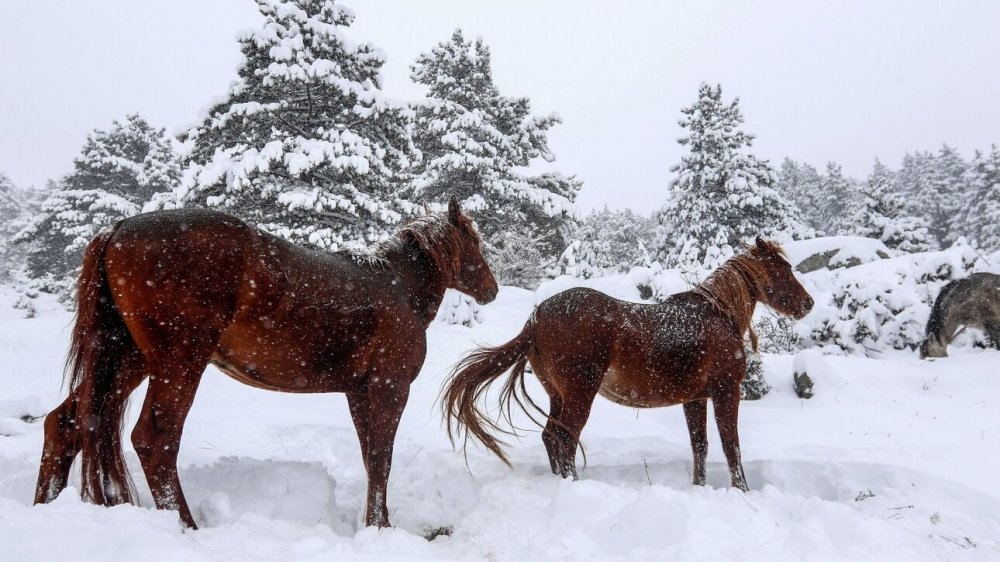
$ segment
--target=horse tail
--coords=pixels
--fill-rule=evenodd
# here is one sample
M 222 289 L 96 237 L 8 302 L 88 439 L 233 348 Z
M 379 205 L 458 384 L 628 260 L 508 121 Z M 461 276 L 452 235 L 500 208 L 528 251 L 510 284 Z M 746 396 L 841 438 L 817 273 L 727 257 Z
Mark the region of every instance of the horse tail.
M 951 281 L 942 288 L 933 305 L 931 311 L 926 328 L 925 334 L 928 340 L 932 336 L 940 342 L 946 344 L 945 338 L 948 336 L 941 333 L 944 329 L 948 296 L 958 285 L 959 281 Z
M 464 434 L 463 451 L 470 437 L 474 438 L 495 454 L 507 465 L 511 466 L 510 460 L 501 447 L 507 445 L 496 437 L 495 433 L 515 435 L 512 420 L 512 403 L 515 402 L 537 423 L 526 407 L 525 402 L 546 417 L 546 413 L 532 401 L 525 391 L 524 374 L 529 352 L 533 344 L 534 321 L 529 320 L 520 333 L 511 341 L 496 347 L 481 347 L 466 356 L 453 370 L 443 392 L 442 407 L 449 439 L 454 444 L 457 436 Z M 500 408 L 511 429 L 500 428 L 497 420 L 492 419 L 476 406 L 477 401 L 484 395 L 491 384 L 509 370 L 513 371 L 501 391 Z
M 77 422 L 81 431 L 81 496 L 85 500 L 104 505 L 131 503 L 136 494 L 123 457 L 121 444 L 124 415 L 128 405 L 128 393 L 120 392 L 116 385 L 116 378 L 125 356 L 138 350 L 111 296 L 104 263 L 105 253 L 115 229 L 106 229 L 87 246 L 78 283 L 77 310 L 66 367 L 66 375 L 69 388 L 78 395 Z

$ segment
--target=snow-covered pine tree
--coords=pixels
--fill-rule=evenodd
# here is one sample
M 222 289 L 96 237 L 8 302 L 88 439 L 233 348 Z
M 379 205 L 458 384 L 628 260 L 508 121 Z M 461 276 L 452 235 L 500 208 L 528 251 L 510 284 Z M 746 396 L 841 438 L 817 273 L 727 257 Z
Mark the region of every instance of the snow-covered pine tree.
M 923 252 L 934 248 L 934 243 L 927 230 L 926 222 L 921 218 L 909 216 L 906 212 L 903 197 L 895 191 L 896 182 L 892 172 L 876 158 L 873 169 L 866 182 L 859 186 L 859 202 L 856 208 L 856 215 L 848 222 L 854 225 L 854 234 L 880 240 L 890 248 L 909 253 Z
M 100 230 L 126 217 L 139 213 L 145 204 L 156 194 L 167 192 L 174 188 L 179 176 L 177 161 L 170 142 L 163 129 L 152 128 L 139 114 L 128 115 L 123 122 L 114 121 L 110 130 L 94 130 L 87 138 L 79 156 L 74 161 L 74 170 L 54 186 L 29 224 L 16 235 L 16 241 L 29 244 L 27 271 L 32 278 L 52 280 L 52 289 L 64 288 L 71 282 L 79 266 L 84 248 Z
M 899 181 L 908 196 L 907 204 L 912 215 L 923 217 L 928 221 L 930 233 L 939 244 L 944 245 L 951 242 L 959 233 L 951 233 L 952 218 L 961 206 L 960 194 L 964 192 L 962 180 L 962 176 L 967 166 L 955 149 L 945 144 L 938 153 L 920 152 L 905 155 L 899 175 Z
M 968 202 L 969 190 L 963 178 L 968 165 L 956 149 L 944 143 L 935 158 L 934 173 L 930 182 L 937 193 L 937 200 L 931 215 L 931 226 L 942 245 L 949 245 L 959 237 L 969 234 L 960 222 L 954 220 L 960 211 Z
M 575 275 L 588 278 L 610 274 L 628 272 L 633 266 L 642 265 L 649 256 L 644 248 L 650 245 L 655 221 L 648 217 L 641 216 L 629 209 L 611 210 L 606 206 L 601 210 L 592 212 L 580 221 L 572 236 L 576 245 L 573 252 Z
M 20 196 L 19 191 L 6 173 L 0 171 L 0 280 L 4 280 L 14 267 L 14 247 L 11 240 L 18 230 L 18 224 L 24 212 L 25 206 Z
M 821 182 L 821 177 L 816 168 L 806 163 L 799 164 L 786 156 L 777 175 L 775 186 L 776 191 L 799 209 L 802 220 L 814 229 L 820 228 L 821 218 L 819 214 L 821 194 L 820 188 Z
M 987 251 L 1000 250 L 1000 146 L 993 144 L 988 155 L 977 151 L 962 180 L 968 187 L 970 195 L 964 208 L 958 216 L 958 221 L 975 245 Z
M 235 81 L 221 101 L 212 106 L 197 125 L 179 136 L 192 147 L 185 159 L 184 178 L 172 201 L 160 201 L 159 206 L 202 206 L 222 209 L 287 239 L 329 249 L 362 244 L 388 236 L 406 215 L 417 211 L 405 191 L 408 170 L 416 156 L 412 141 L 412 110 L 382 95 L 380 70 L 386 59 L 382 51 L 369 44 L 354 44 L 343 32 L 354 21 L 354 13 L 331 0 L 256 0 L 265 21 L 260 28 L 246 31 L 237 39 L 244 58 Z
M 510 250 L 500 249 L 504 232 L 517 231 L 536 241 L 544 259 L 557 257 L 567 245 L 568 228 L 573 218 L 575 197 L 581 185 L 575 178 L 556 173 L 529 175 L 526 168 L 538 158 L 551 162 L 555 158 L 548 145 L 547 131 L 561 120 L 557 115 L 531 116 L 529 98 L 503 96 L 493 81 L 490 50 L 483 40 L 466 41 L 461 30 L 456 30 L 449 40 L 438 44 L 429 52 L 421 54 L 411 68 L 411 80 L 428 88 L 425 99 L 415 103 L 416 121 L 414 140 L 423 157 L 413 184 L 415 197 L 421 202 L 442 202 L 450 195 L 455 194 L 466 208 L 474 211 L 479 228 L 495 258 L 510 254 Z
M 856 227 L 851 221 L 852 217 L 857 214 L 858 197 L 857 189 L 853 180 L 845 176 L 840 163 L 828 162 L 825 172 L 821 177 L 816 209 L 819 216 L 820 229 L 828 235 L 846 234 L 852 232 Z
M 743 117 L 736 99 L 729 103 L 723 102 L 721 86 L 700 85 L 698 101 L 681 110 L 683 115 L 678 124 L 688 132 L 677 141 L 689 150 L 671 170 L 678 174 L 671 184 L 671 193 L 659 213 L 656 240 L 657 259 L 668 265 L 699 265 L 715 267 L 735 251 L 741 243 L 757 235 L 784 241 L 811 235 L 810 230 L 799 217 L 798 210 L 773 188 L 776 176 L 769 164 L 748 152 L 754 137 L 742 130 Z

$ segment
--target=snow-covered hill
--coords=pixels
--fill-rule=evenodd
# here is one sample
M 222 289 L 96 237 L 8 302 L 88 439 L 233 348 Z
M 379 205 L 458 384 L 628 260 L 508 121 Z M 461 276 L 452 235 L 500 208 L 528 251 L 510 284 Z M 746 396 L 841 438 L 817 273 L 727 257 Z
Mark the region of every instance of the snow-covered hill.
M 61 399 L 61 372 L 71 315 L 45 303 L 35 319 L 11 308 L 13 290 L 0 289 L 0 560 L 362 560 L 502 560 L 827 559 L 914 560 L 923 559 L 1000 559 L 1000 482 L 995 475 L 1000 455 L 1000 352 L 953 348 L 951 358 L 924 363 L 908 351 L 888 351 L 879 359 L 827 356 L 828 374 L 814 377 L 816 398 L 800 401 L 792 390 L 792 356 L 764 356 L 766 376 L 775 389 L 761 401 L 744 403 L 741 410 L 742 450 L 752 491 L 746 495 L 728 488 L 724 459 L 711 421 L 708 487 L 690 486 L 691 457 L 681 408 L 636 411 L 599 399 L 583 436 L 588 464 L 576 483 L 551 476 L 539 435 L 531 432 L 510 447 L 516 469 L 510 471 L 484 450 L 470 449 L 467 459 L 451 449 L 441 428 L 437 398 L 443 378 L 462 353 L 478 343 L 500 343 L 516 333 L 536 302 L 536 293 L 505 287 L 496 302 L 479 311 L 484 323 L 469 328 L 436 322 L 430 330 L 429 358 L 415 385 L 399 432 L 388 494 L 394 529 L 359 528 L 366 479 L 344 396 L 279 394 L 252 389 L 211 370 L 204 380 L 187 424 L 180 457 L 182 483 L 202 530 L 183 532 L 174 513 L 155 511 L 133 452 L 127 457 L 139 487 L 142 506 L 98 507 L 82 503 L 71 489 L 50 505 L 31 507 L 42 435 L 40 421 L 25 421 L 46 412 Z M 609 280 L 604 287 L 613 292 L 634 291 L 631 283 Z M 423 537 L 444 526 L 453 532 L 429 542 Z M 531 378 L 533 396 L 545 397 Z

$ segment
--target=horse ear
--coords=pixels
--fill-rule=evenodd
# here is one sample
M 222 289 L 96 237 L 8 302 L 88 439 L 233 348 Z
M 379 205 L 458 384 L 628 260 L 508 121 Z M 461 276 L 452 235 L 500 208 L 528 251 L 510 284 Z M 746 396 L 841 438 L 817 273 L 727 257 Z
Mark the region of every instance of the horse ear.
M 763 239 L 758 235 L 755 241 L 756 246 L 759 251 L 766 253 L 770 250 L 770 245 Z
M 459 203 L 456 197 L 452 195 L 449 201 L 448 206 L 448 212 L 450 221 L 455 224 L 460 224 L 461 211 Z

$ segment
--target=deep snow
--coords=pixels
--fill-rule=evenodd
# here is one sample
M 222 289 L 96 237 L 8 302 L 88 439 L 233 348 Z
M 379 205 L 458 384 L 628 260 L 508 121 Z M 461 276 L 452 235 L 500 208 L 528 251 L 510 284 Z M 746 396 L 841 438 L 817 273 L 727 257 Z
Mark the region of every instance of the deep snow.
M 182 532 L 175 513 L 154 511 L 134 454 L 128 448 L 128 461 L 139 486 L 142 506 L 99 507 L 82 503 L 71 488 L 49 506 L 30 506 L 42 438 L 40 422 L 20 419 L 44 414 L 62 398 L 61 373 L 71 315 L 49 302 L 33 320 L 12 309 L 13 289 L 0 289 L 0 560 L 115 559 L 172 560 L 538 560 L 789 559 L 1000 559 L 1000 483 L 995 476 L 1000 447 L 996 398 L 1000 393 L 1000 352 L 953 349 L 951 358 L 924 363 L 908 352 L 888 352 L 878 359 L 828 356 L 820 373 L 812 373 L 816 398 L 800 401 L 792 389 L 792 356 L 764 356 L 766 376 L 775 389 L 761 401 L 744 403 L 741 412 L 742 451 L 752 492 L 745 495 L 727 488 L 728 475 L 714 426 L 710 421 L 709 487 L 690 486 L 691 455 L 681 408 L 634 411 L 599 398 L 583 436 L 589 462 L 576 483 L 550 475 L 539 434 L 530 432 L 510 445 L 514 471 L 481 449 L 470 448 L 467 459 L 452 450 L 441 427 L 437 399 L 443 378 L 462 353 L 477 343 L 499 343 L 516 334 L 538 298 L 535 293 L 505 287 L 496 302 L 479 311 L 483 323 L 470 328 L 436 322 L 429 331 L 429 360 L 414 385 L 397 440 L 389 492 L 392 529 L 359 528 L 366 485 L 359 450 L 343 395 L 285 395 L 252 389 L 209 369 L 188 420 L 180 455 L 182 483 L 202 530 Z M 453 527 L 453 534 L 428 541 L 422 536 L 439 527 Z M 628 294 L 627 283 L 609 283 L 604 289 Z M 544 394 L 529 376 L 531 394 L 544 401 Z M 132 420 L 142 398 L 134 397 Z

